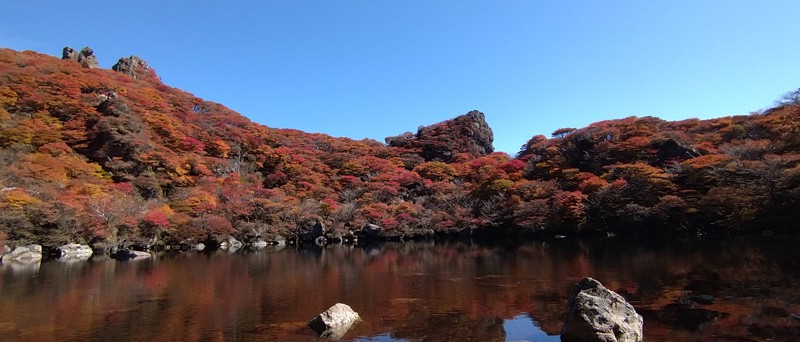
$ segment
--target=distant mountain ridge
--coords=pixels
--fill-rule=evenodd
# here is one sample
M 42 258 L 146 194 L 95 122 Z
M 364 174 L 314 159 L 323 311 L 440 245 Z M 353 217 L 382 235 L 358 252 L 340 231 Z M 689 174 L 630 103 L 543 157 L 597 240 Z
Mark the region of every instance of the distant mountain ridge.
M 672 122 L 649 117 L 602 121 L 583 128 L 558 130 L 552 139 L 537 135 L 529 140 L 515 158 L 493 151 L 493 133 L 482 112 L 476 111 L 380 142 L 333 137 L 259 125 L 225 107 L 163 84 L 149 64 L 135 56 L 121 59 L 111 71 L 98 68 L 91 49 L 63 49 L 63 59 L 28 51 L 0 50 L 0 213 L 0 240 L 57 244 L 66 242 L 107 243 L 124 239 L 159 244 L 218 242 L 232 236 L 243 241 L 293 239 L 350 239 L 358 235 L 384 240 L 471 232 L 475 234 L 535 233 L 548 235 L 597 233 L 688 234 L 794 233 L 798 230 L 795 209 L 800 195 L 800 106 L 790 102 L 758 115 Z

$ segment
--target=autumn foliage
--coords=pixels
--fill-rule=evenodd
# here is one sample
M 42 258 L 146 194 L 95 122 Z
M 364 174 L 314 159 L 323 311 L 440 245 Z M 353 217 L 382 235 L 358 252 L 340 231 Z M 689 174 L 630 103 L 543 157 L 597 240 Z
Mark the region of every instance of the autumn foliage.
M 32 52 L 1 49 L 0 54 L 0 235 L 10 240 L 56 243 L 154 239 L 171 243 L 196 241 L 230 235 L 238 237 L 280 234 L 291 238 L 309 222 L 323 222 L 328 234 L 343 234 L 369 223 L 382 225 L 390 236 L 409 237 L 473 230 L 488 233 L 505 231 L 553 233 L 620 232 L 649 234 L 678 232 L 690 234 L 797 231 L 796 209 L 800 196 L 800 105 L 783 104 L 764 113 L 707 120 L 664 121 L 653 117 L 635 117 L 599 122 L 580 129 L 560 129 L 550 139 L 535 135 L 514 158 L 491 150 L 491 131 L 478 111 L 387 140 L 388 144 L 261 126 L 221 105 L 165 85 L 155 77 L 137 79 L 125 73 L 83 67 L 78 63 Z

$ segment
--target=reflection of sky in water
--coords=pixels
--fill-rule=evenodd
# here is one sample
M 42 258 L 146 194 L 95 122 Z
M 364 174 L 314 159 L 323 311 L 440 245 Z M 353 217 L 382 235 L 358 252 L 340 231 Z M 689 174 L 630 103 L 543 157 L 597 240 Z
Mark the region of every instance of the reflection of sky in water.
M 407 340 L 402 339 L 396 339 L 392 338 L 390 334 L 386 333 L 388 334 L 381 334 L 376 336 L 370 337 L 359 337 L 354 340 L 356 341 L 367 341 L 384 342 L 405 341 Z
M 506 333 L 506 341 L 518 342 L 527 341 L 560 341 L 560 336 L 556 335 L 547 335 L 531 317 L 526 313 L 504 320 L 504 329 Z
M 529 342 L 552 341 L 560 341 L 560 335 L 547 335 L 539 326 L 537 322 L 530 317 L 527 313 L 523 313 L 512 318 L 504 320 L 503 326 L 506 334 L 506 341 L 511 342 Z M 357 337 L 354 341 L 367 342 L 365 341 L 376 342 L 391 342 L 406 341 L 408 340 L 394 338 L 389 334 L 381 334 L 370 337 Z

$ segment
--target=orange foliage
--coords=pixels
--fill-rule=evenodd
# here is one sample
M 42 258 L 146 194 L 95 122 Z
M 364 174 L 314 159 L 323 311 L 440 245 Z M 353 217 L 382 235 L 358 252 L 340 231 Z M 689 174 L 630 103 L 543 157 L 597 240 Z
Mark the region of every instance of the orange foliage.
M 786 105 L 761 115 L 669 122 L 651 117 L 633 117 L 598 122 L 581 129 L 559 129 L 552 140 L 537 134 L 524 145 L 517 158 L 492 152 L 490 131 L 482 125 L 483 114 L 477 111 L 389 139 L 387 145 L 370 140 L 356 140 L 261 126 L 225 107 L 162 84 L 153 78 L 138 79 L 108 70 L 82 68 L 76 63 L 30 52 L 22 53 L 0 48 L 0 176 L 3 211 L 35 206 L 36 210 L 0 225 L 0 233 L 11 231 L 10 225 L 41 226 L 54 235 L 85 238 L 165 234 L 174 242 L 261 229 L 289 235 L 310 220 L 319 220 L 342 229 L 372 222 L 401 233 L 429 235 L 434 231 L 451 232 L 468 228 L 518 227 L 539 231 L 579 231 L 583 229 L 633 231 L 679 222 L 681 232 L 719 229 L 720 222 L 759 230 L 759 222 L 786 223 L 796 218 L 791 210 L 800 199 L 800 124 L 800 106 Z

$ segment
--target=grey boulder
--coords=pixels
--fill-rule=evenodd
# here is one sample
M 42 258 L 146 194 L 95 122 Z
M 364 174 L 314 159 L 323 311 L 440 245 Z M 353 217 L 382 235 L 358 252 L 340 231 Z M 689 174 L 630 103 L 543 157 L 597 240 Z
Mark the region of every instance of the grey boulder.
M 598 281 L 587 277 L 578 282 L 570 296 L 564 323 L 561 333 L 561 341 L 591 341 L 614 342 L 638 342 L 643 340 L 643 319 L 627 301 L 620 295 L 606 288 Z
M 348 305 L 341 303 L 337 303 L 311 320 L 308 325 L 311 329 L 315 331 L 319 336 L 336 340 L 342 338 L 353 324 L 360 320 L 360 316 Z
M 85 260 L 92 256 L 93 252 L 92 248 L 88 246 L 75 243 L 71 243 L 59 247 L 60 254 L 60 258 L 67 258 Z
M 2 260 L 4 263 L 9 261 L 28 262 L 39 262 L 42 258 L 42 246 L 37 244 L 30 244 L 30 245 L 15 247 L 11 252 L 6 254 L 2 256 Z

